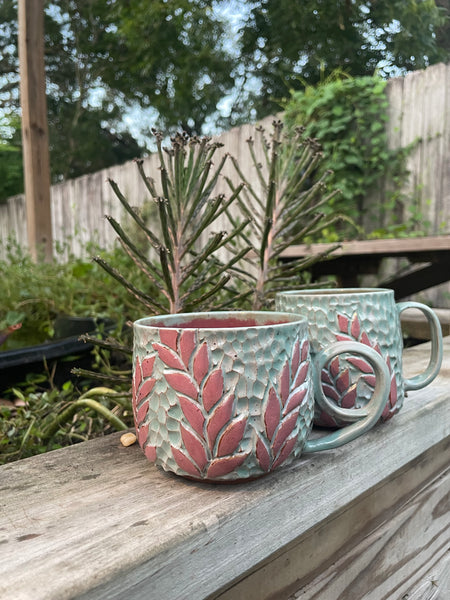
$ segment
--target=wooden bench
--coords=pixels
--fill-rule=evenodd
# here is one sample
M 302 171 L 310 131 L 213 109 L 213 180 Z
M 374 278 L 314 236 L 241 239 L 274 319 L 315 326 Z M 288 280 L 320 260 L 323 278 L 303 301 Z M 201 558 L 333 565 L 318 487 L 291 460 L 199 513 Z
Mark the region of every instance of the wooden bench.
M 393 289 L 397 300 L 437 285 L 450 281 L 450 235 L 417 238 L 385 239 L 343 242 L 340 248 L 333 253 L 329 260 L 317 263 L 310 268 L 314 280 L 324 275 L 337 275 L 339 284 L 345 287 L 359 286 L 360 275 L 378 274 L 382 260 L 389 258 L 405 258 L 411 266 L 405 272 L 399 273 L 379 283 L 379 287 L 387 287 Z M 292 245 L 283 252 L 282 259 L 286 260 L 321 254 L 332 248 L 333 244 Z
M 290 599 L 351 600 L 450 599 L 450 475 L 450 337 L 445 338 L 443 367 L 437 379 L 423 391 L 410 392 L 402 410 L 395 418 L 340 449 L 302 457 L 298 462 L 254 482 L 232 485 L 203 485 L 168 475 L 149 463 L 137 446 L 122 447 L 116 434 L 0 467 L 0 597 L 4 600 L 65 600 L 73 598 L 103 600 L 197 600 L 204 599 L 237 600 Z M 405 350 L 405 370 L 409 376 L 425 366 L 428 359 L 429 343 Z

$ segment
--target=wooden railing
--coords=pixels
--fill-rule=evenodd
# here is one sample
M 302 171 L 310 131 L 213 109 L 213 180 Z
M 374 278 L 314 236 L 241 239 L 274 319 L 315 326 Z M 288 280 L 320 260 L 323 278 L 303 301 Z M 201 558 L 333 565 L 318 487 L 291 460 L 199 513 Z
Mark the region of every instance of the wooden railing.
M 450 597 L 450 471 L 450 337 L 444 340 L 444 360 L 439 377 L 424 390 L 410 392 L 400 413 L 357 440 L 337 450 L 301 457 L 296 463 L 253 482 L 230 485 L 209 485 L 190 482 L 165 473 L 150 464 L 137 446 L 121 447 L 119 433 L 0 467 L 0 598 L 19 600 L 106 600 L 237 599 L 367 600 Z M 429 343 L 404 351 L 404 366 L 408 376 L 424 368 L 428 362 Z

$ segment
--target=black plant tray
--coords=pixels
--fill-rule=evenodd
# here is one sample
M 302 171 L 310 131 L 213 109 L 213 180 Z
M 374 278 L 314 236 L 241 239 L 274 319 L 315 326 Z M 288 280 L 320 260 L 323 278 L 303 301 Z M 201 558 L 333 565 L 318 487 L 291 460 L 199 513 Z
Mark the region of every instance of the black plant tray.
M 64 373 L 68 373 L 73 366 L 89 366 L 80 364 L 78 358 L 88 354 L 93 347 L 92 343 L 82 341 L 78 338 L 84 334 L 94 334 L 102 323 L 105 331 L 111 330 L 114 325 L 112 321 L 104 319 L 82 318 L 58 318 L 54 323 L 56 339 L 37 345 L 0 352 L 0 390 L 4 389 L 13 383 L 25 379 L 27 373 L 42 372 L 45 363 L 49 363 L 60 360 L 66 363 Z

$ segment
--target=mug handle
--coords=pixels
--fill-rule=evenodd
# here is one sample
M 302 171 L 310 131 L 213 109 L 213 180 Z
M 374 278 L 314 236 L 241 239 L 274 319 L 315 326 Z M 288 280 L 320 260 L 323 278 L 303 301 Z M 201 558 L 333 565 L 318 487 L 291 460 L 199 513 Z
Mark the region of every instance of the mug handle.
M 390 374 L 386 363 L 380 355 L 372 348 L 360 343 L 351 341 L 341 341 L 333 344 L 323 350 L 312 359 L 313 369 L 313 381 L 316 399 L 321 408 L 333 416 L 348 421 L 355 421 L 323 437 L 306 441 L 303 452 L 311 452 L 334 449 L 341 446 L 355 439 L 373 427 L 379 420 L 389 398 L 390 386 Z M 375 389 L 370 401 L 365 407 L 358 409 L 347 409 L 339 407 L 328 399 L 323 392 L 320 375 L 323 368 L 332 358 L 344 352 L 363 354 L 372 366 L 376 379 Z
M 421 389 L 431 383 L 437 375 L 442 365 L 443 353 L 443 346 L 442 331 L 439 319 L 432 309 L 421 303 L 409 301 L 396 304 L 399 316 L 405 310 L 409 308 L 415 308 L 420 310 L 425 316 L 430 327 L 431 339 L 431 353 L 428 365 L 424 372 L 408 379 L 404 379 L 404 387 L 405 391 Z

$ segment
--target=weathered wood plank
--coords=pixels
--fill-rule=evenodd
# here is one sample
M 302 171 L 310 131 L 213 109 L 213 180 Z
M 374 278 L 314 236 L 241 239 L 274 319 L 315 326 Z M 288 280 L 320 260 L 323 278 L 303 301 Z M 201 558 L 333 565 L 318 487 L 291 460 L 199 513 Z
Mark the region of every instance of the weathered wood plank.
M 443 220 L 441 200 L 443 195 L 443 184 L 445 172 L 449 169 L 448 161 L 445 157 L 444 150 L 446 125 L 444 117 L 448 100 L 446 96 L 446 76 L 448 69 L 443 63 L 437 65 L 432 69 L 425 69 L 421 75 L 422 87 L 422 110 L 421 153 L 420 186 L 422 222 L 428 223 L 431 231 L 439 231 Z M 429 202 L 430 198 L 436 199 L 436 202 Z M 444 230 L 448 230 L 448 220 Z
M 391 422 L 378 426 L 362 438 L 334 451 L 305 456 L 295 463 L 260 480 L 244 484 L 215 486 L 188 482 L 165 473 L 148 463 L 138 447 L 122 448 L 117 434 L 0 467 L 0 597 L 14 596 L 15 600 L 116 599 L 198 599 L 218 596 L 232 585 L 254 574 L 322 526 L 323 544 L 327 541 L 328 524 L 372 493 L 377 493 L 384 510 L 390 511 L 390 496 L 379 491 L 390 482 L 396 490 L 395 481 L 413 466 L 413 482 L 430 475 L 431 465 L 447 456 L 440 451 L 450 438 L 450 339 L 446 337 L 443 368 L 437 380 L 424 391 L 411 392 L 401 413 Z M 429 343 L 405 352 L 405 367 L 416 372 L 428 363 Z M 407 476 L 396 493 L 400 501 L 412 482 Z M 296 573 L 293 581 L 283 580 L 284 588 L 299 579 Z M 440 523 L 448 517 L 443 513 Z
M 408 310 L 401 313 L 400 318 L 404 335 L 419 340 L 430 340 L 430 328 L 423 313 L 416 310 Z M 450 309 L 433 309 L 439 319 L 441 326 L 443 335 L 446 336 L 450 335 Z
M 223 593 L 212 597 L 216 600 L 253 600 L 283 598 L 309 600 L 385 600 L 400 598 L 402 594 L 392 595 L 397 589 L 408 590 L 415 581 L 447 555 L 449 540 L 449 512 L 443 513 L 450 489 L 450 475 L 446 454 L 450 449 L 448 439 L 393 475 L 300 538 L 276 557 Z
M 410 493 L 389 511 L 383 523 L 378 526 L 362 526 L 350 518 L 347 532 L 343 532 L 343 541 L 349 537 L 349 532 L 358 531 L 351 544 L 341 545 L 336 554 L 329 559 L 329 566 L 325 569 L 319 566 L 316 577 L 308 583 L 298 586 L 298 591 L 289 596 L 289 600 L 303 599 L 340 600 L 390 600 L 394 598 L 409 598 L 409 591 L 413 588 L 428 587 L 426 583 L 432 574 L 435 588 L 440 589 L 443 599 L 450 590 L 441 588 L 447 585 L 447 576 L 450 536 L 448 528 L 449 518 L 450 468 L 438 472 L 436 477 L 425 486 L 421 481 L 416 489 L 410 489 L 410 479 L 415 477 L 422 464 L 414 464 L 400 480 L 394 479 L 377 494 L 371 495 L 366 499 L 366 507 L 371 508 L 381 497 L 396 493 L 400 489 L 407 489 Z M 436 451 L 448 453 L 450 446 L 447 444 Z M 363 517 L 362 524 L 366 513 L 362 512 Z
M 50 176 L 46 96 L 45 89 L 44 45 L 44 0 L 18 0 L 18 45 L 20 68 L 20 97 L 22 116 L 22 136 L 25 190 L 27 210 L 28 241 L 31 254 L 36 260 L 42 252 L 44 259 L 50 262 L 53 254 L 50 197 Z
M 332 256 L 354 255 L 363 254 L 369 255 L 374 254 L 386 256 L 401 255 L 413 255 L 416 253 L 438 250 L 450 250 L 450 235 L 444 235 L 440 236 L 430 236 L 419 238 L 382 239 L 372 240 L 360 240 L 347 242 L 343 242 L 340 248 L 339 247 Z M 318 254 L 331 249 L 334 244 L 325 244 L 295 245 L 291 246 L 283 252 L 283 257 L 288 258 L 293 258 L 310 254 Z

